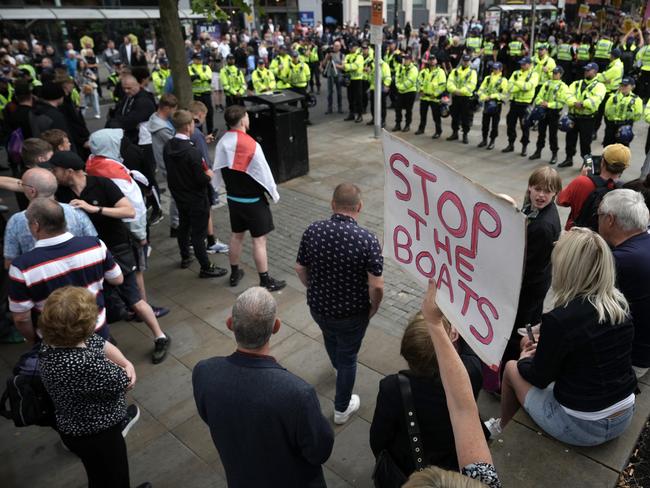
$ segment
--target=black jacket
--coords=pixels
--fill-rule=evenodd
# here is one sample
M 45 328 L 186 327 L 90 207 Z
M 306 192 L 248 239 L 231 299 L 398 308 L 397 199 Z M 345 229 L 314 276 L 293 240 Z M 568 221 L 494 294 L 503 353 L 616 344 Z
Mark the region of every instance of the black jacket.
M 167 173 L 168 184 L 173 197 L 178 206 L 189 206 L 202 208 L 209 205 L 208 192 L 208 187 L 211 178 L 205 173 L 204 162 L 199 150 L 188 140 L 173 137 L 166 144 L 163 150 L 163 157 Z
M 631 319 L 617 326 L 607 323 L 599 323 L 596 309 L 586 300 L 576 298 L 563 307 L 559 307 L 542 316 L 539 343 L 534 357 L 518 361 L 518 370 L 524 379 L 538 388 L 545 388 L 554 381 L 554 396 L 563 406 L 577 411 L 592 412 L 604 409 L 622 400 L 634 392 L 637 384 L 631 361 L 634 333 Z
M 444 389 L 439 378 L 430 376 L 424 377 L 415 375 L 410 371 L 401 371 L 409 378 L 412 392 L 413 402 L 421 431 L 424 450 L 424 464 L 440 466 L 445 469 L 458 471 L 458 465 L 451 422 L 447 407 Z M 382 450 L 387 449 L 399 467 L 407 475 L 413 472 L 415 468 L 408 439 L 401 394 L 397 375 L 393 374 L 386 377 L 380 381 L 379 392 L 370 432 L 370 444 L 374 455 L 378 456 Z M 477 397 L 482 385 L 482 373 L 480 361 L 467 345 L 462 345 L 460 356 L 469 374 L 474 396 Z
M 552 202 L 540 211 L 534 217 L 534 213 L 527 212 L 528 217 L 526 249 L 526 257 L 524 275 L 522 283 L 522 288 L 530 287 L 548 283 L 550 285 L 551 275 L 551 263 L 550 259 L 554 244 L 559 238 L 561 231 L 561 225 L 556 205 Z
M 321 465 L 329 458 L 333 447 L 334 435 L 328 420 L 323 416 L 316 392 L 312 386 L 283 368 L 271 357 L 250 355 L 238 351 L 228 357 L 216 357 L 201 361 L 194 368 L 192 378 L 194 396 L 199 414 L 208 426 L 226 472 L 227 483 L 230 488 L 326 488 Z
M 150 117 L 156 110 L 156 104 L 153 95 L 142 89 L 135 96 L 131 97 L 123 96 L 112 111 L 106 125 L 107 128 L 122 128 L 125 134 L 133 144 L 138 144 L 138 140 L 139 132 L 138 127 L 140 123 L 148 121 Z

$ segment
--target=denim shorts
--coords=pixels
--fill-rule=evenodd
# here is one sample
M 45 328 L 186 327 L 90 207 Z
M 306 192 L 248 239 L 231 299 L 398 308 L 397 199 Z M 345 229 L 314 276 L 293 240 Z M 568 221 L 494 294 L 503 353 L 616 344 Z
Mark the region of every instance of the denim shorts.
M 549 435 L 560 441 L 573 446 L 596 446 L 615 438 L 621 435 L 631 423 L 634 412 L 634 405 L 614 418 L 607 418 L 594 421 L 579 419 L 568 414 L 556 399 L 553 392 L 554 382 L 545 389 L 531 387 L 525 398 L 524 409 L 540 428 Z

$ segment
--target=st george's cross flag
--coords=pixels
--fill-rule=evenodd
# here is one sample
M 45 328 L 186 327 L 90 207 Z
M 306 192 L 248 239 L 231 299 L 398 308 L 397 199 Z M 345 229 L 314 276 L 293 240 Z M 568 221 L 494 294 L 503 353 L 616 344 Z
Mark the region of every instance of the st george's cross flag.
M 221 169 L 228 168 L 232 170 L 244 172 L 250 176 L 257 182 L 264 187 L 276 204 L 280 198 L 275 181 L 261 147 L 254 139 L 243 131 L 231 130 L 226 132 L 217 144 L 213 169 L 214 173 L 213 184 L 215 188 L 219 188 L 223 183 Z

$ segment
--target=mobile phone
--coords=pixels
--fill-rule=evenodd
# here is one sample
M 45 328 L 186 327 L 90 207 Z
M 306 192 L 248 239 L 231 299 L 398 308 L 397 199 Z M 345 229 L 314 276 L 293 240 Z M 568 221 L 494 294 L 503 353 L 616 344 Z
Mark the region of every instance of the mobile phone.
M 532 331 L 532 327 L 530 323 L 529 323 L 525 325 L 526 331 L 529 339 L 532 343 L 536 343 L 536 341 Z
M 215 138 L 216 138 L 216 137 L 219 132 L 219 128 L 214 129 L 211 133 L 212 137 Z

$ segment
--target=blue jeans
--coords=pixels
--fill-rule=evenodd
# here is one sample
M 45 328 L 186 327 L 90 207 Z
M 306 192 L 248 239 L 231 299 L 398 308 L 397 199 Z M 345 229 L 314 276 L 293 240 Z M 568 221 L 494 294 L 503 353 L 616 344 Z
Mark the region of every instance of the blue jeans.
M 337 371 L 335 403 L 335 410 L 342 412 L 346 410 L 349 404 L 356 377 L 357 356 L 370 319 L 367 314 L 341 319 L 334 319 L 318 315 L 312 311 L 311 315 L 322 331 L 327 353 L 333 366 Z
M 554 383 L 551 383 L 547 388 L 543 389 L 532 387 L 527 394 L 524 403 L 524 409 L 541 429 L 551 436 L 560 441 L 573 446 L 596 446 L 620 436 L 631 423 L 634 411 L 634 405 L 615 417 L 592 421 L 580 419 L 569 415 L 555 398 L 553 391 Z
M 340 81 L 338 76 L 334 77 L 331 76 L 327 78 L 328 82 L 328 91 L 327 95 L 328 111 L 333 111 L 333 99 L 334 89 L 336 89 L 337 103 L 337 109 L 339 112 L 342 111 L 342 89 Z

